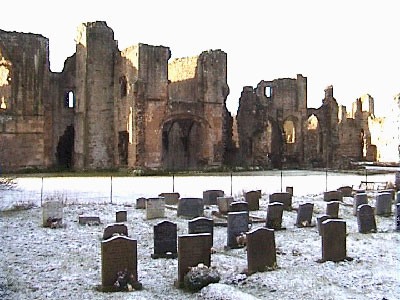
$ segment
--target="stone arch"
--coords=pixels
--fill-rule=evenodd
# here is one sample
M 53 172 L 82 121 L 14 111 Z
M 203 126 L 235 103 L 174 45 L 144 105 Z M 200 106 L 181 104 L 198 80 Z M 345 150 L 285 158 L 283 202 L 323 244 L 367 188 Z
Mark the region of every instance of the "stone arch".
M 321 123 L 318 114 L 310 113 L 306 121 L 305 128 L 306 129 L 304 141 L 305 141 L 304 146 L 304 152 L 305 160 L 315 167 L 322 166 L 323 162 L 323 135 L 321 127 Z
M 11 88 L 12 66 L 11 62 L 6 59 L 6 58 L 2 56 L 2 51 L 0 47 L 0 111 L 3 110 L 9 110 L 10 108 Z

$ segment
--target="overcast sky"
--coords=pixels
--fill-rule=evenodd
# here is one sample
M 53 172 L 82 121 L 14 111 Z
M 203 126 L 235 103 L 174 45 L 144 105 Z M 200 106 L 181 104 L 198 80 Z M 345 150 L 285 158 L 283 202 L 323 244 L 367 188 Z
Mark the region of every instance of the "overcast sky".
M 352 102 L 366 92 L 374 96 L 376 116 L 384 116 L 396 93 L 400 93 L 400 0 L 367 0 L 325 1 L 321 0 L 231 1 L 208 0 L 196 1 L 161 0 L 129 1 L 86 1 L 82 0 L 56 1 L 23 1 L 13 0 L 1 5 L 0 30 L 37 33 L 49 38 L 51 71 L 61 71 L 65 59 L 75 52 L 75 37 L 78 24 L 90 21 L 104 20 L 114 31 L 120 50 L 138 43 L 169 46 L 172 53 L 172 58 L 198 55 L 203 51 L 211 49 L 221 49 L 228 54 L 228 83 L 231 91 L 227 101 L 228 109 L 235 115 L 243 86 L 255 86 L 262 80 L 272 80 L 278 78 L 295 78 L 297 73 L 308 77 L 308 106 L 318 108 L 321 104 L 325 86 L 334 85 L 334 96 L 340 104 L 346 105 L 349 111 Z

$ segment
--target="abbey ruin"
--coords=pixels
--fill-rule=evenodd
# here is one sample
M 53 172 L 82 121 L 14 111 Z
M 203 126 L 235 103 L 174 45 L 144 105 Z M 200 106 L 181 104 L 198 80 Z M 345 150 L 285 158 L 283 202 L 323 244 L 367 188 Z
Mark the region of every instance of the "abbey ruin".
M 352 161 L 399 162 L 399 127 L 400 95 L 394 98 L 391 114 L 382 119 L 374 116 L 374 99 L 366 94 L 355 101 L 350 112 L 336 102 L 331 85 L 326 90 L 322 105 L 317 109 L 307 107 L 307 78 L 298 74 L 296 79 L 278 79 L 271 81 L 260 81 L 256 88 L 244 87 L 239 102 L 237 117 L 232 117 L 225 105 L 229 90 L 227 79 L 227 54 L 220 50 L 205 51 L 198 56 L 170 60 L 171 54 L 169 47 L 139 44 L 120 51 L 112 29 L 104 22 L 93 22 L 80 25 L 76 41 L 76 53 L 65 61 L 63 72 L 57 73 L 49 70 L 49 40 L 41 35 L 0 31 L 0 166 L 7 171 L 29 168 L 68 167 L 76 169 L 129 168 L 174 169 L 197 169 L 229 166 L 259 166 L 274 168 L 283 166 L 347 168 Z

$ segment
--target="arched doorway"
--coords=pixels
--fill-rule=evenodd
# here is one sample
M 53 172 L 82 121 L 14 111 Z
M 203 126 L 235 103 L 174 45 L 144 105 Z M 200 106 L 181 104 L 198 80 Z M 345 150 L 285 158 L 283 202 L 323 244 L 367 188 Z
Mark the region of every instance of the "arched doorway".
M 59 142 L 58 142 L 56 154 L 57 162 L 58 166 L 59 166 L 63 168 L 71 168 L 73 164 L 73 160 L 74 140 L 74 129 L 73 125 L 69 125 L 64 132 L 64 134 L 59 138 Z

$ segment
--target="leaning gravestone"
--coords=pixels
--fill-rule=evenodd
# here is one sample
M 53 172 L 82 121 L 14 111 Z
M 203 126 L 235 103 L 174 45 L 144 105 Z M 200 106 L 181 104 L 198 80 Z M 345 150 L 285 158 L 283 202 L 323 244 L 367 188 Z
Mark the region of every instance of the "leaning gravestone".
M 228 213 L 230 204 L 234 201 L 234 198 L 232 197 L 218 197 L 217 199 L 217 203 L 219 211 L 222 214 L 226 214 Z
M 121 235 L 128 236 L 128 230 L 126 225 L 121 223 L 116 223 L 114 224 L 109 225 L 104 229 L 103 236 L 103 240 L 106 240 L 110 238 L 115 235 Z
M 129 283 L 136 288 L 142 285 L 138 282 L 137 263 L 137 241 L 123 236 L 116 236 L 101 242 L 101 261 L 102 287 L 105 289 L 114 287 L 114 285 L 118 278 L 120 272 L 127 273 L 125 278 L 129 278 Z
M 177 258 L 177 224 L 167 221 L 163 221 L 153 226 L 154 238 L 154 254 L 151 255 L 152 258 Z
M 165 202 L 164 198 L 160 197 L 158 198 L 150 198 L 146 199 L 146 218 L 147 220 L 159 218 L 164 218 L 165 208 Z
M 274 193 L 269 196 L 269 203 L 276 203 L 274 202 L 282 203 L 284 206 L 284 210 L 291 210 L 292 208 L 292 198 L 291 194 L 282 192 L 283 193 Z
M 206 190 L 208 191 L 204 191 L 203 194 L 204 205 L 217 205 L 217 198 L 219 197 L 223 197 L 224 195 L 224 191 L 220 190 Z
M 358 231 L 361 233 L 377 232 L 376 224 L 376 222 L 373 208 L 369 205 L 367 204 L 363 204 L 358 207 L 357 212 L 357 217 Z
M 311 226 L 313 211 L 314 204 L 312 203 L 306 203 L 299 205 L 296 223 L 295 225 L 298 227 L 311 227 Z
M 136 201 L 136 209 L 144 209 L 146 208 L 145 204 L 146 200 L 146 198 L 140 197 L 142 198 L 138 198 Z
M 340 201 L 331 201 L 326 203 L 326 215 L 331 216 L 331 218 L 338 218 L 339 208 Z
M 250 191 L 246 193 L 245 194 L 245 199 L 248 204 L 249 210 L 250 211 L 260 210 L 259 209 L 259 199 L 261 198 L 261 194 L 260 191 Z
M 188 230 L 189 234 L 208 233 L 210 233 L 211 237 L 211 241 L 210 242 L 211 244 L 210 249 L 213 245 L 213 238 L 214 220 L 212 219 L 207 218 L 203 217 L 198 217 L 193 219 L 188 222 Z
M 385 216 L 390 216 L 392 211 L 391 208 L 392 202 L 390 193 L 379 193 L 376 197 L 376 215 Z
M 81 225 L 100 225 L 100 218 L 98 216 L 80 215 L 79 215 L 78 219 L 78 223 Z
M 359 206 L 364 204 L 368 204 L 368 197 L 366 193 L 359 193 L 354 195 L 353 206 L 353 215 L 356 216 L 357 214 L 357 210 Z
M 323 222 L 329 219 L 334 219 L 331 216 L 327 215 L 323 215 L 317 218 L 317 220 L 318 232 L 321 237 L 323 235 L 322 228 L 323 228 L 322 225 Z
M 395 229 L 396 231 L 400 231 L 400 203 L 397 203 L 396 206 L 395 223 Z
M 127 211 L 125 210 L 120 210 L 116 212 L 116 221 L 117 223 L 126 222 L 127 220 Z
M 324 192 L 324 201 L 328 202 L 331 201 L 343 201 L 343 196 L 341 192 L 339 191 L 326 191 L 328 192 Z
M 61 227 L 62 223 L 63 213 L 63 205 L 61 201 L 49 201 L 42 204 L 42 221 L 43 227 L 49 227 L 54 228 Z
M 201 263 L 209 267 L 211 262 L 211 251 L 209 242 L 211 238 L 210 234 L 207 233 L 195 234 L 180 235 L 178 238 L 178 279 L 175 285 L 180 288 L 183 287 L 184 277 L 191 267 L 194 267 Z
M 332 261 L 337 262 L 346 259 L 346 222 L 342 220 L 334 219 L 328 219 L 322 223 L 322 262 L 328 261 Z
M 202 216 L 204 211 L 204 207 L 203 200 L 202 198 L 182 198 L 178 200 L 177 216 L 192 217 L 190 218 Z
M 343 197 L 352 197 L 353 188 L 350 186 L 343 186 L 338 189 L 339 192 L 341 192 Z
M 252 274 L 256 272 L 260 272 L 264 271 L 268 268 L 276 268 L 276 250 L 275 243 L 274 230 L 265 228 L 259 228 L 251 231 L 247 233 L 247 252 L 248 270 L 248 274 Z
M 238 243 L 236 238 L 240 235 L 248 231 L 248 213 L 246 212 L 230 212 L 229 214 L 228 212 L 227 233 L 227 247 L 232 248 L 238 248 L 240 247 Z
M 282 222 L 283 210 L 284 206 L 282 203 L 276 202 L 274 203 L 270 203 L 268 206 L 267 210 L 266 227 L 270 229 L 279 230 L 283 229 L 282 226 Z
M 180 194 L 178 193 L 162 193 L 158 195 L 160 196 L 158 197 L 164 197 L 165 199 L 165 204 L 168 205 L 177 205 L 178 201 L 179 197 L 180 199 Z

